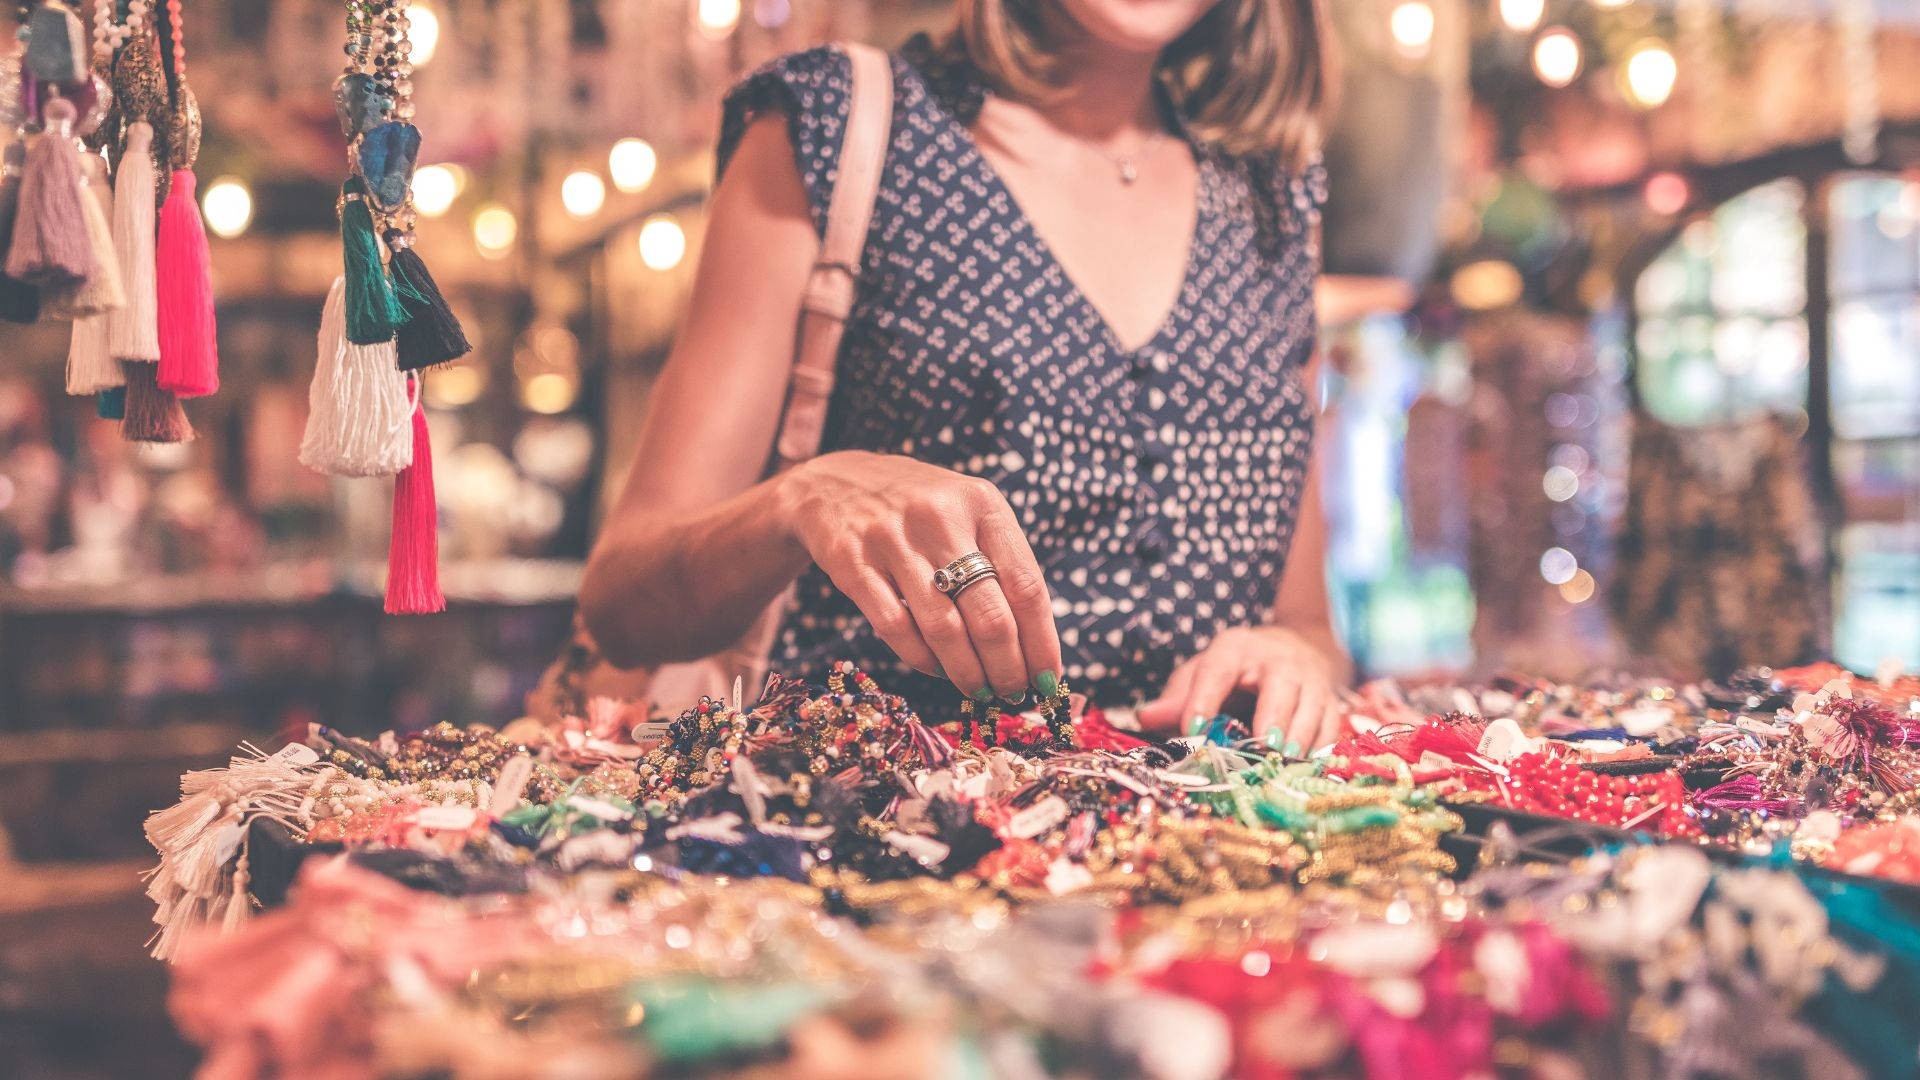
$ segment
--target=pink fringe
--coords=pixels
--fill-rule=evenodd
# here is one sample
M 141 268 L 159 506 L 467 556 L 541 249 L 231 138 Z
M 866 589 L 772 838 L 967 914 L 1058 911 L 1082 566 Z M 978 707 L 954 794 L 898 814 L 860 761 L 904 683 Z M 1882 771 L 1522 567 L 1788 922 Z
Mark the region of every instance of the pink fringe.
M 208 242 L 195 196 L 195 176 L 190 170 L 177 170 L 172 175 L 171 190 L 159 215 L 156 283 L 157 317 L 160 352 L 157 385 L 183 399 L 214 394 L 219 388 L 217 339 Z

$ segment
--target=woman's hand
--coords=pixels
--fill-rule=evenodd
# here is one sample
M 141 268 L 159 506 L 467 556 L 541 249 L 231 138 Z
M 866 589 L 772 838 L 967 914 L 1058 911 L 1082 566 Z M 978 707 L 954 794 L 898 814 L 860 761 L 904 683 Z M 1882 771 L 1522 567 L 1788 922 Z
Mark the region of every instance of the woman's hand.
M 1060 664 L 1060 647 L 1044 576 L 1010 506 L 993 483 L 901 456 L 842 450 L 816 457 L 781 475 L 783 518 L 788 528 L 838 588 L 861 609 L 881 639 L 909 665 L 928 674 L 942 675 L 971 695 L 987 687 L 1008 701 L 1021 701 L 1029 684 L 1045 694 L 1054 693 Z M 966 588 L 955 601 L 933 588 L 934 572 L 960 556 L 978 550 L 990 559 L 999 575 Z
M 1342 715 L 1339 693 L 1346 667 L 1331 639 L 1321 645 L 1297 631 L 1277 626 L 1236 627 L 1220 633 L 1205 650 L 1176 668 L 1161 697 L 1140 707 L 1137 714 L 1143 726 L 1152 729 L 1183 729 L 1194 716 L 1211 718 L 1221 713 L 1230 696 L 1254 695 L 1253 728 L 1256 735 L 1278 733 L 1280 740 L 1297 744 L 1303 752 L 1331 743 L 1337 737 Z

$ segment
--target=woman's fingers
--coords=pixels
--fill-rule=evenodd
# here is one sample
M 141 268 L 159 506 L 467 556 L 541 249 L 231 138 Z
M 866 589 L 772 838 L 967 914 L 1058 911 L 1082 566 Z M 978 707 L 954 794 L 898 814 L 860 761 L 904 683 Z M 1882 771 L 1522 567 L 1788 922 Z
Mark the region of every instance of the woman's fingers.
M 1298 691 L 1297 705 L 1287 721 L 1287 740 L 1298 744 L 1303 752 L 1309 752 L 1318 747 L 1319 731 L 1326 710 L 1328 695 L 1326 686 L 1316 680 L 1297 681 Z
M 1252 728 L 1254 736 L 1261 737 L 1270 732 L 1284 732 L 1297 700 L 1297 681 L 1282 670 L 1268 673 L 1260 684 L 1253 717 Z
M 1193 679 L 1179 714 L 1179 721 L 1183 726 L 1192 724 L 1196 718 L 1211 719 L 1218 716 L 1227 699 L 1243 676 L 1240 650 L 1216 645 L 1205 650 L 1195 663 Z
M 926 674 L 940 675 L 941 665 L 921 633 L 917 622 L 897 589 L 885 574 L 866 561 L 862 552 L 849 548 L 819 562 L 833 584 L 859 608 L 882 641 L 910 666 Z
M 948 679 L 963 692 L 970 694 L 989 684 L 988 676 L 976 652 L 966 621 L 957 605 L 932 586 L 933 568 L 913 553 L 901 552 L 894 563 L 893 578 L 919 631 Z
M 1331 745 L 1341 738 L 1345 715 L 1345 709 L 1336 701 L 1332 701 L 1324 709 L 1320 724 L 1319 732 L 1314 743 L 1314 747 Z
M 978 536 L 979 548 L 995 566 L 998 576 L 995 582 L 1013 616 L 1017 628 L 1018 644 L 1024 665 L 1022 686 L 1027 685 L 1043 672 L 1050 672 L 1057 678 L 1061 669 L 1061 650 L 1045 576 L 1009 505 L 995 492 L 995 505 L 982 520 Z
M 985 672 L 988 684 L 1004 699 L 1013 700 L 1023 698 L 1028 681 L 1027 667 L 1022 654 L 1020 627 L 1004 593 L 993 577 L 977 582 L 949 600 L 961 613 L 974 652 Z
M 1136 711 L 1136 717 L 1143 728 L 1150 730 L 1169 730 L 1184 733 L 1185 718 L 1178 711 L 1187 698 L 1194 674 L 1196 663 L 1190 659 L 1176 668 L 1159 698 L 1141 705 Z

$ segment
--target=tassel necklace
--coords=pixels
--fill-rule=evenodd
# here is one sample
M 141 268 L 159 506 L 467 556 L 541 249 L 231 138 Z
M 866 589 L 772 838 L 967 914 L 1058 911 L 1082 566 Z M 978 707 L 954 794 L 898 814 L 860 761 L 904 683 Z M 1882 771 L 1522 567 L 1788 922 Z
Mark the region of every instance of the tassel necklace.
M 186 81 L 186 53 L 180 0 L 166 0 L 162 11 L 150 0 L 94 0 L 91 41 L 76 9 L 81 1 L 41 0 L 27 15 L 23 104 L 44 128 L 18 169 L 18 186 L 0 182 L 0 220 L 11 227 L 0 299 L 0 314 L 16 319 L 27 312 L 11 282 L 36 286 L 39 316 L 73 320 L 66 383 L 69 394 L 96 394 L 101 417 L 121 420 L 123 437 L 133 441 L 183 442 L 195 435 L 178 399 L 209 394 L 218 389 L 217 348 L 208 245 L 195 198 L 194 174 L 201 136 L 200 110 Z M 76 138 L 98 153 L 78 154 Z
M 329 292 L 318 337 L 318 355 L 300 458 L 311 469 L 337 476 L 395 476 L 394 501 L 385 610 L 395 615 L 442 611 L 446 603 L 438 583 L 437 515 L 428 427 L 420 401 L 420 370 L 464 355 L 471 348 L 414 245 L 415 218 L 410 185 L 422 138 L 414 123 L 411 50 L 407 0 L 348 0 L 346 16 L 346 67 L 334 86 L 336 113 L 349 146 L 349 169 L 338 204 L 343 252 L 342 273 Z

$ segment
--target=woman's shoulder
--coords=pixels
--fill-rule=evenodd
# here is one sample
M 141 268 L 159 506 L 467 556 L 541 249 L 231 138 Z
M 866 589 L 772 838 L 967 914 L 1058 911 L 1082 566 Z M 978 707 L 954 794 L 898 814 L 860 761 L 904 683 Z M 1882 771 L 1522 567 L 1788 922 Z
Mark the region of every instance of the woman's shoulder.
M 1279 244 L 1307 238 L 1318 228 L 1328 195 L 1328 174 L 1322 158 L 1316 151 L 1299 162 L 1277 152 L 1232 153 L 1213 144 L 1202 144 L 1201 154 L 1211 163 L 1217 175 L 1224 179 L 1223 203 L 1230 213 L 1236 210 L 1249 216 L 1256 226 L 1262 246 L 1270 249 Z

